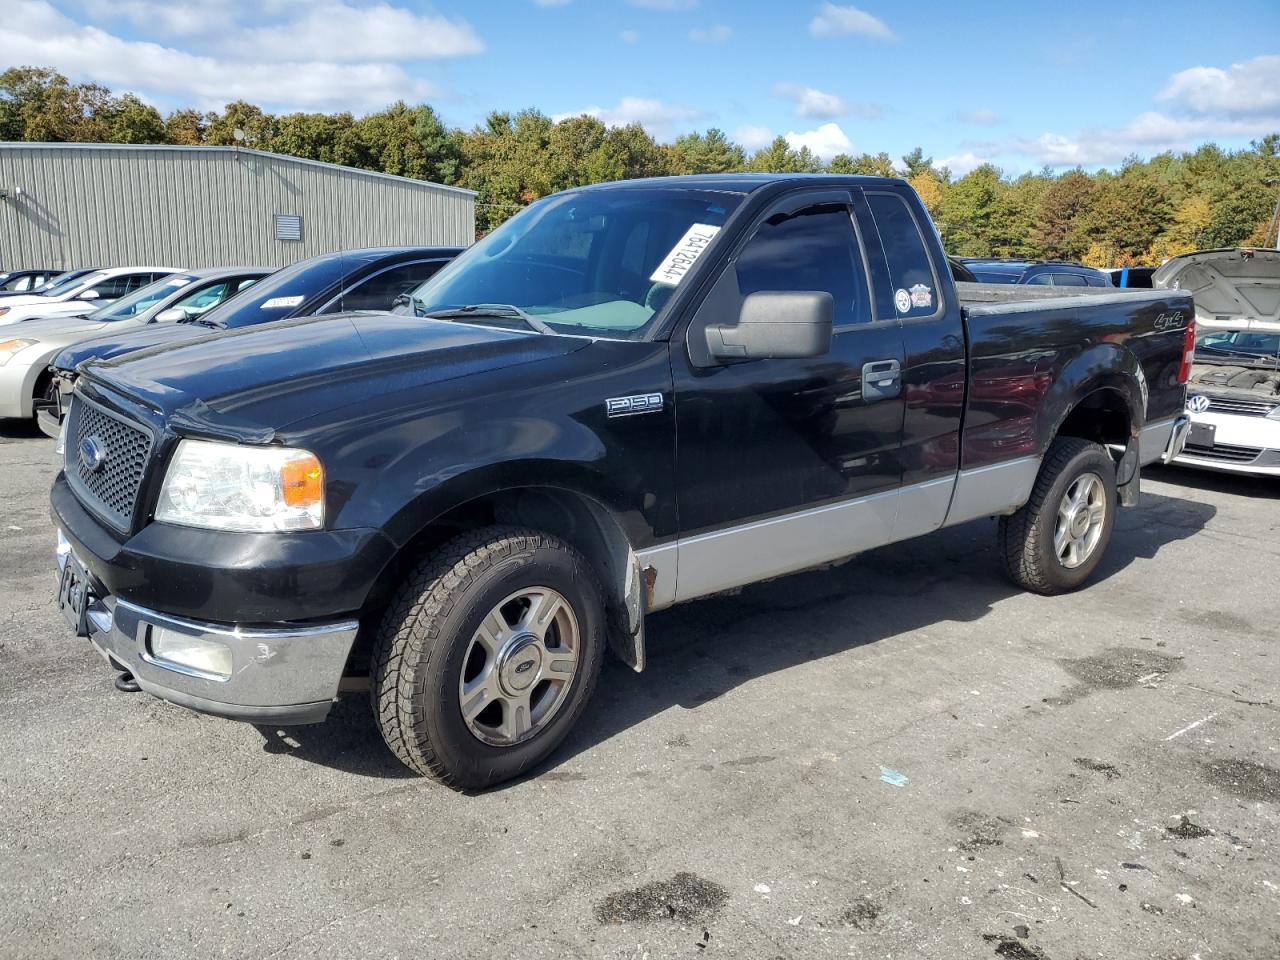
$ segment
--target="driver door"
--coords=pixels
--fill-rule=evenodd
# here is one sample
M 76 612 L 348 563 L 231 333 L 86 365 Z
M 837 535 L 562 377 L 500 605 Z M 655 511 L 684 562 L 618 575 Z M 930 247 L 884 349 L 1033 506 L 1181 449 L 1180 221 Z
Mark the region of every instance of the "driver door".
M 683 338 L 672 338 L 672 358 L 677 417 L 677 491 L 680 527 L 676 600 L 684 600 L 840 558 L 891 539 L 901 478 L 903 336 L 897 317 L 876 318 L 862 239 L 854 217 L 852 192 L 824 190 L 788 195 L 760 215 L 694 314 Z M 836 302 L 832 342 L 827 354 L 813 358 L 713 362 L 703 348 L 707 324 L 735 323 L 745 295 L 762 291 L 826 291 Z

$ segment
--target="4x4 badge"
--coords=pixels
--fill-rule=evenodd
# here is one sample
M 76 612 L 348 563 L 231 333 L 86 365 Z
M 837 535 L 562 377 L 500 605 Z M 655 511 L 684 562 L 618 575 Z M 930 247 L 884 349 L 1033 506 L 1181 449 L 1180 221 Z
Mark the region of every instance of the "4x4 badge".
M 646 394 L 606 399 L 606 407 L 608 418 L 660 411 L 664 404 L 663 394 L 659 393 Z

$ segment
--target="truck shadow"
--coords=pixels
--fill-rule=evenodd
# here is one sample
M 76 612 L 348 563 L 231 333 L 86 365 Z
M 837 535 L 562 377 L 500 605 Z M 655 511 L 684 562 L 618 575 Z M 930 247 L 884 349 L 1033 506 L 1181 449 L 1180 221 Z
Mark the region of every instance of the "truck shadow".
M 1018 592 L 1001 574 L 996 547 L 996 521 L 989 518 L 867 553 L 835 567 L 802 573 L 687 604 L 651 616 L 646 628 L 648 663 L 641 675 L 611 659 L 607 660 L 593 700 L 564 745 L 527 777 L 543 775 L 620 733 L 674 707 L 693 709 L 759 677 L 924 627 L 981 620 L 996 603 Z M 265 750 L 365 776 L 394 778 L 413 776 L 390 755 L 374 725 L 365 696 L 347 696 L 324 724 L 280 730 L 261 726 Z M 1155 557 L 1164 546 L 1194 535 L 1212 519 L 1217 509 L 1209 504 L 1144 493 L 1142 508 L 1121 513 L 1109 552 L 1095 578 L 1112 577 L 1136 560 Z M 789 707 L 778 703 L 778 720 L 784 723 Z

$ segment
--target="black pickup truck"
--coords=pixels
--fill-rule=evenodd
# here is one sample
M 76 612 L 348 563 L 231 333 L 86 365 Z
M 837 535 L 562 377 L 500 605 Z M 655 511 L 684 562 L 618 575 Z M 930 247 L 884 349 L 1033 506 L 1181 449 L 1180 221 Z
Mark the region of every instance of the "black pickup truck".
M 569 191 L 535 203 L 418 288 L 399 313 L 337 314 L 210 334 L 187 344 L 84 365 L 71 402 L 51 508 L 59 533 L 59 606 L 78 632 L 145 692 L 208 713 L 274 725 L 322 721 L 336 696 L 367 678 L 374 712 L 389 748 L 413 770 L 470 789 L 517 776 L 550 754 L 584 710 L 607 647 L 638 671 L 645 665 L 645 613 L 821 564 L 979 517 L 998 515 L 1002 558 L 1013 581 L 1041 594 L 1073 589 L 1089 578 L 1107 546 L 1118 506 L 1137 504 L 1141 464 L 1176 456 L 1185 440 L 1184 398 L 1193 338 L 1192 299 L 1176 290 L 1071 295 L 953 282 L 939 239 L 915 193 L 895 178 L 739 175 L 624 182 Z

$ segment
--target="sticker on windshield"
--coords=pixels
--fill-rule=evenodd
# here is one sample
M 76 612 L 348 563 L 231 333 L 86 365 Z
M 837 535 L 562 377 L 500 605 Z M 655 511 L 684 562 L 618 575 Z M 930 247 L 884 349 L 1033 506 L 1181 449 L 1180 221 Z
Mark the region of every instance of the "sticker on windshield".
M 273 298 L 266 301 L 261 305 L 260 309 L 268 309 L 294 307 L 300 305 L 305 297 L 301 295 L 291 296 Z
M 909 289 L 911 304 L 913 308 L 928 308 L 932 306 L 932 291 L 929 286 L 922 284 L 916 284 Z
M 905 288 L 900 288 L 895 291 L 894 298 L 895 307 L 899 313 L 906 313 L 910 311 L 912 306 L 911 295 Z
M 650 281 L 676 287 L 712 241 L 721 228 L 715 225 L 693 224 L 651 275 Z

